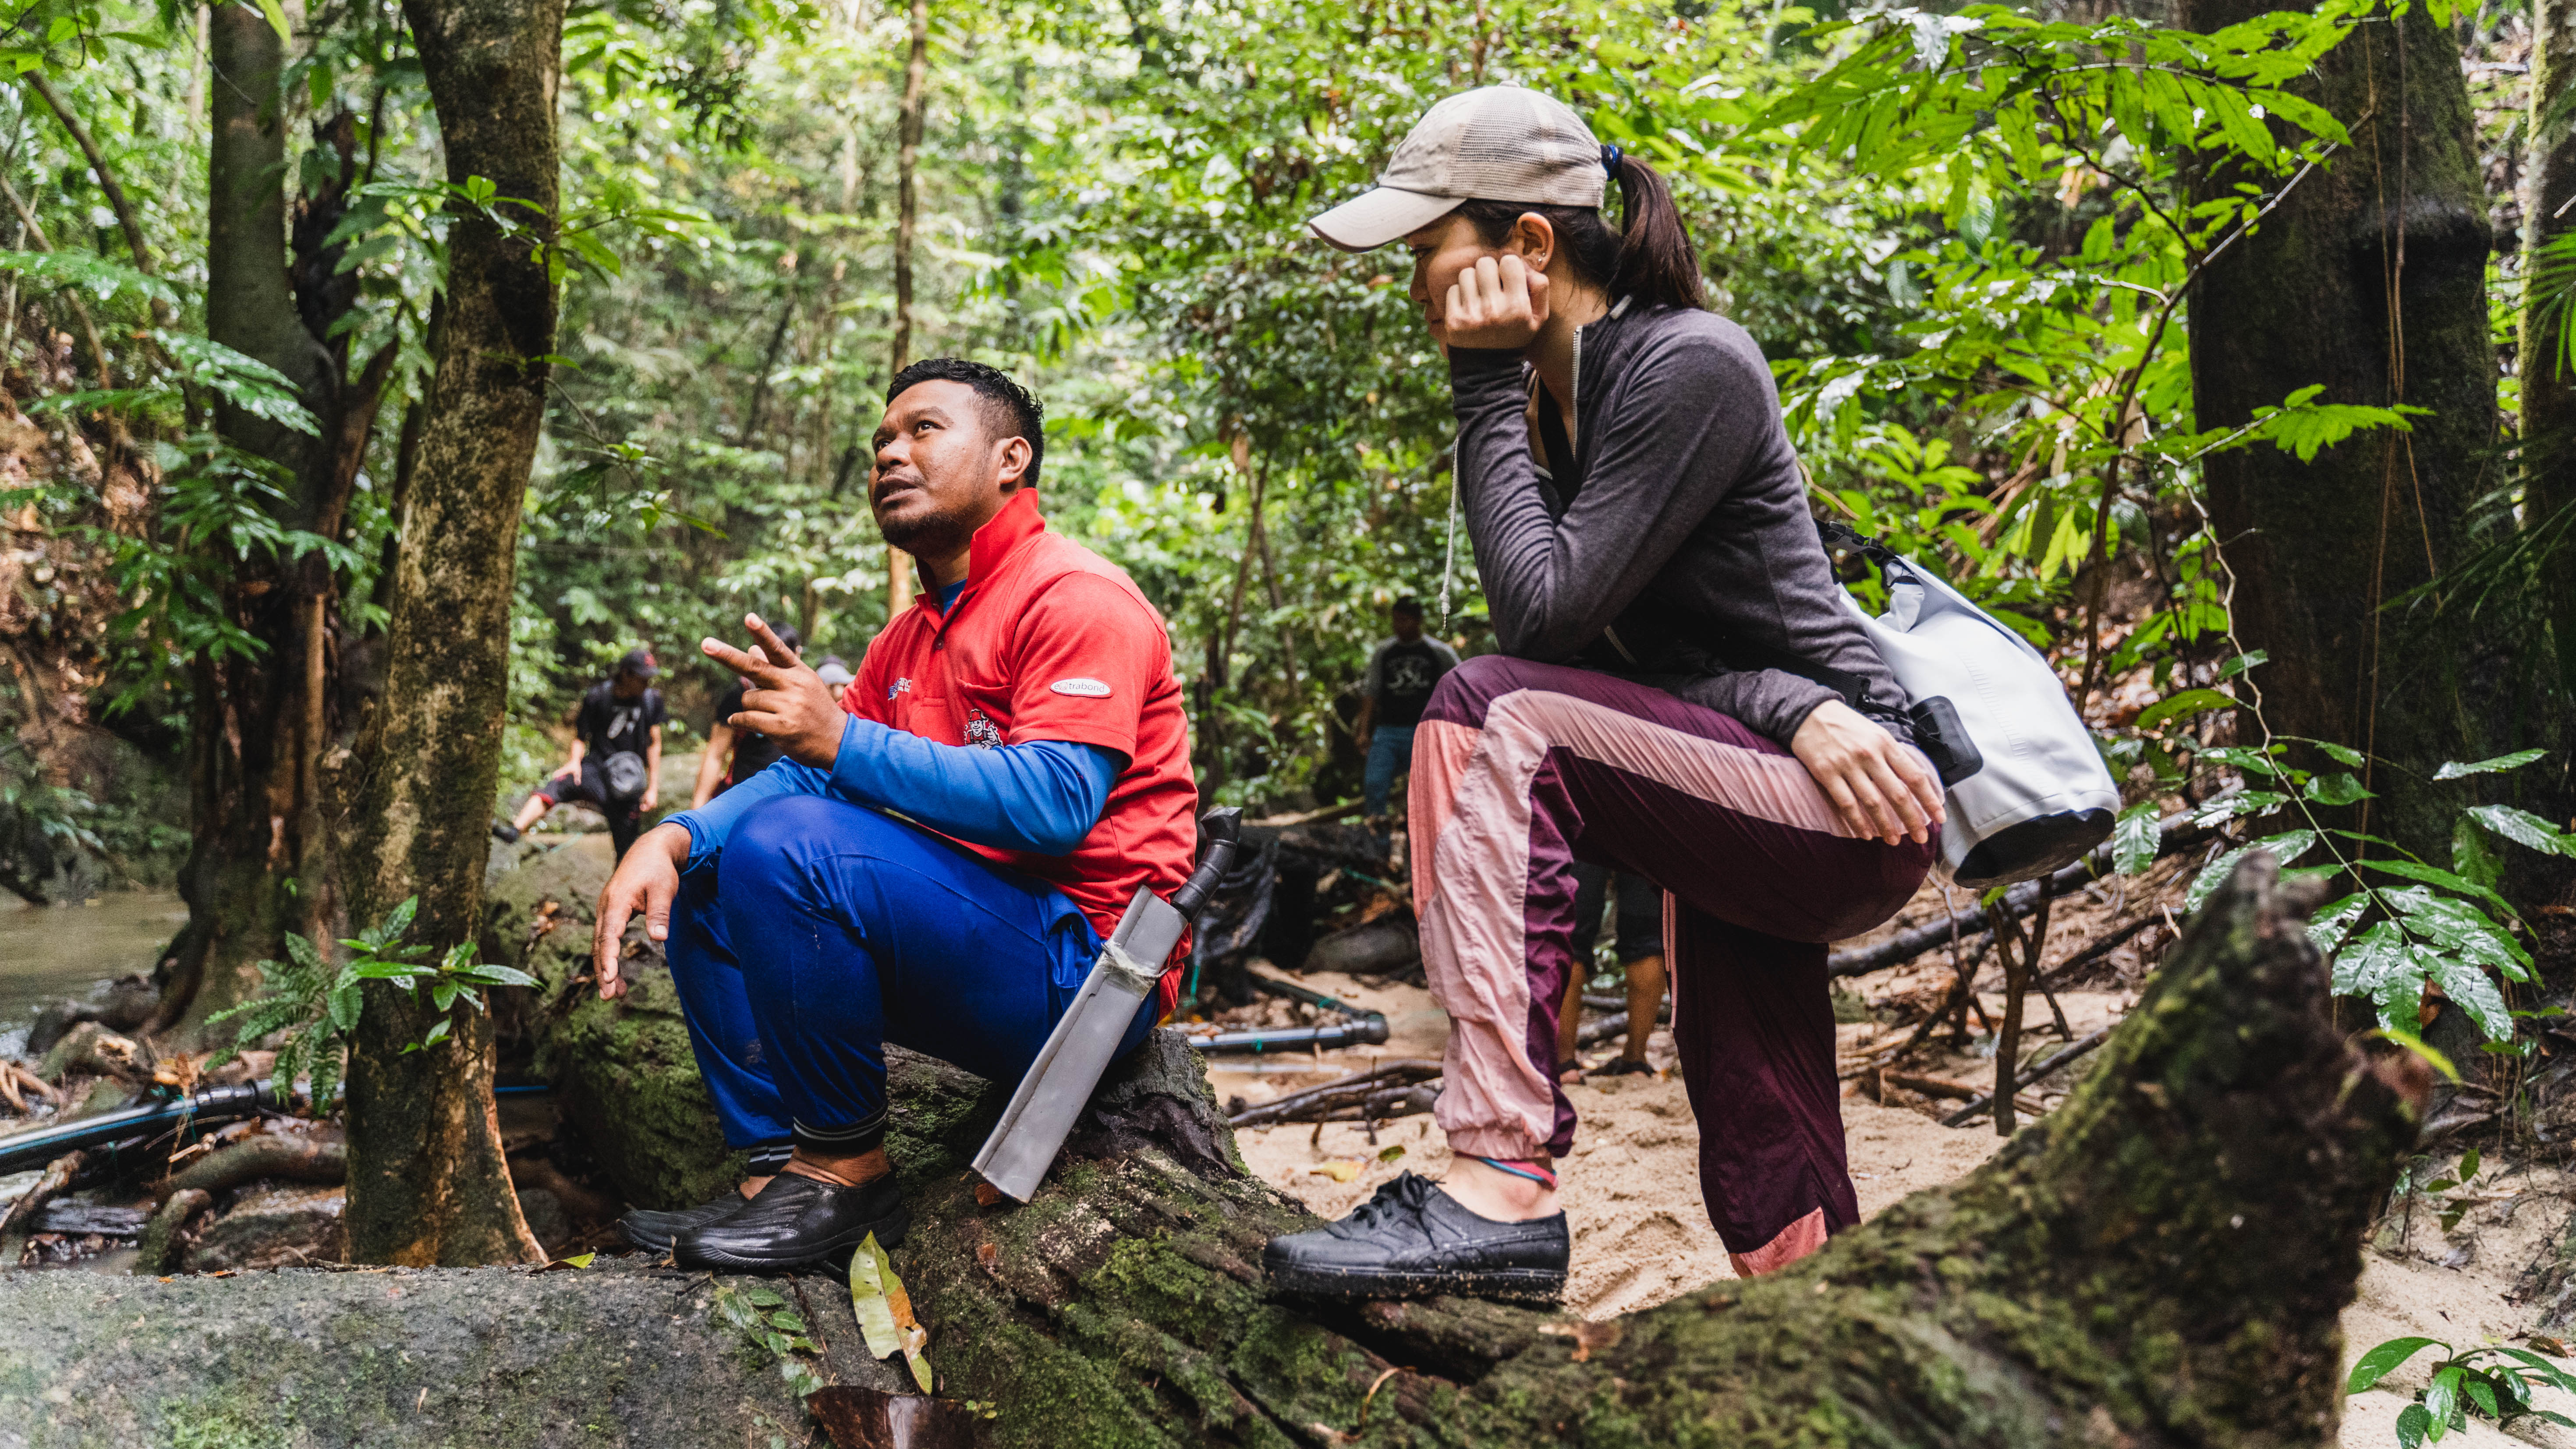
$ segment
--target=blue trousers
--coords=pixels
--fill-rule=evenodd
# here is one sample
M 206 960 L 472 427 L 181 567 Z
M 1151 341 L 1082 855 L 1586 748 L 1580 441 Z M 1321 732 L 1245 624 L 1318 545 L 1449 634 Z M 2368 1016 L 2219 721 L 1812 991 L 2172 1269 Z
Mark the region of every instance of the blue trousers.
M 1364 771 L 1364 806 L 1366 815 L 1374 817 L 1386 813 L 1389 795 L 1396 775 L 1409 769 L 1416 727 L 1377 725 L 1373 729 Z
M 867 808 L 822 796 L 794 795 L 766 801 L 739 820 L 717 861 L 683 876 L 667 950 L 696 1056 L 730 1146 L 757 1152 L 789 1141 L 832 1156 L 856 1155 L 880 1144 L 888 1111 L 883 1045 L 889 1040 L 997 1082 L 1014 1083 L 1023 1075 L 1088 974 L 1102 941 L 1083 914 L 1054 887 L 993 865 L 928 832 Z M 1129 1028 L 1122 1052 L 1142 1041 L 1157 1012 L 1150 996 Z

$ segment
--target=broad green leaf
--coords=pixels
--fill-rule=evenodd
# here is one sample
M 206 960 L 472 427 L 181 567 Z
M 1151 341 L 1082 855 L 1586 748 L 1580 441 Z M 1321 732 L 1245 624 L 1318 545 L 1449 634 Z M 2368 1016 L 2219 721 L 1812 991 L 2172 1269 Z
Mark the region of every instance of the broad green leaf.
M 2206 761 L 2225 765 L 2247 773 L 2277 778 L 2281 774 L 2277 764 L 2262 752 L 2242 747 L 2222 746 L 2202 750 L 2201 757 Z
M 2527 811 L 2503 805 L 2482 805 L 2473 807 L 2465 812 L 2483 826 L 2498 835 L 2533 849 L 2551 853 L 2572 853 L 2564 836 L 2548 821 Z
M 2426 1439 L 2428 1432 L 2437 1432 L 2435 1423 L 2423 1403 L 2410 1403 L 2400 1413 L 2394 1427 L 2400 1449 L 2419 1449 Z
M 291 47 L 293 39 L 288 20 L 279 0 L 259 0 L 260 8 L 282 43 Z
M 2425 1347 L 2447 1345 L 2428 1337 L 2402 1337 L 2381 1343 L 2364 1354 L 2356 1363 L 2347 1381 L 2346 1393 L 2355 1394 L 2365 1391 Z
M 2370 904 L 2370 898 L 2366 892 L 2355 892 L 2339 899 L 2320 909 L 2312 918 L 2308 927 L 2309 937 L 2320 951 L 2330 956 L 2338 949 L 2353 925 Z
M 885 1285 L 892 1268 L 872 1232 L 852 1257 L 849 1282 L 857 1322 L 871 1357 L 882 1359 L 901 1351 L 903 1344 Z
M 2457 1363 L 2449 1363 L 2436 1370 L 2432 1383 L 2421 1404 L 2433 1424 L 2432 1437 L 2438 1440 L 2447 1429 L 2456 1412 L 2459 1388 L 2464 1371 Z
M 2151 730 L 2171 720 L 2187 718 L 2214 710 L 2235 708 L 2238 703 L 2234 698 L 2212 689 L 2196 688 L 2171 696 L 2141 713 L 2136 722 L 2136 729 Z
M 2514 1028 L 2511 1014 L 2495 982 L 2477 966 L 2450 956 L 2432 955 L 2428 975 L 2453 1002 L 2461 1006 L 2490 1041 L 2506 1041 L 2512 1037 Z
M 2335 993 L 2367 996 L 2376 1004 L 2382 1029 L 2414 1030 L 2430 953 L 2420 953 L 2397 923 L 2384 920 L 2374 924 L 2347 943 L 2333 960 L 2330 987 Z
M 2576 1375 L 2571 1375 L 2536 1352 L 2515 1347 L 2499 1345 L 2496 1351 L 2525 1363 L 2541 1377 L 2545 1383 L 2562 1390 L 2576 1392 Z
M 2472 1374 L 2464 1379 L 2461 1386 L 2462 1393 L 2469 1403 L 2486 1417 L 2491 1419 L 2499 1417 L 2499 1404 L 2494 1385 L 2484 1375 Z
M 2135 874 L 2151 865 L 2158 856 L 2161 847 L 2162 823 L 2156 802 L 2149 800 L 2128 807 L 2118 816 L 2113 835 L 2113 869 L 2120 874 Z
M 404 900 L 390 912 L 374 933 L 373 940 L 380 945 L 398 941 L 407 932 L 417 913 L 419 898 L 415 895 Z
M 468 979 L 489 985 L 502 986 L 534 986 L 539 984 L 536 978 L 523 971 L 505 965 L 486 963 L 468 968 L 458 973 Z
M 2186 910 L 2197 910 L 2232 873 L 2240 860 L 2253 850 L 2271 851 L 2278 864 L 2285 866 L 2293 862 L 2316 844 L 2319 835 L 2311 830 L 2293 830 L 2248 843 L 2225 853 L 2203 870 L 2186 893 Z
M 2302 793 L 2312 802 L 2328 806 L 2343 806 L 2374 797 L 2372 792 L 2363 787 L 2354 775 L 2348 772 L 2336 772 L 2315 777 L 2308 782 Z
M 2219 676 L 2223 681 L 2267 662 L 2269 657 L 2267 650 L 2254 650 L 2234 656 L 2220 667 Z M 2345 762 L 2358 765 L 2359 759 L 2354 759 Z
M 2437 769 L 2434 778 L 2440 782 L 2477 774 L 2511 771 L 2544 758 L 2548 752 L 2544 749 L 2534 748 L 2475 762 L 2446 762 Z
M 2527 951 L 2488 916 L 2472 904 L 2456 898 L 2436 896 L 2420 887 L 2386 893 L 2404 913 L 2408 930 L 2477 966 L 2493 968 L 2515 980 L 2527 979 L 2531 962 Z
M 2510 917 L 2513 913 L 2504 899 L 2494 891 L 2454 873 L 2409 860 L 2372 858 L 2357 862 L 2362 868 L 2422 882 L 2481 900 Z
M 2464 815 L 2455 821 L 2452 845 L 2452 867 L 2455 874 L 2491 891 L 2502 877 L 2502 863 L 2487 841 L 2484 830 L 2472 819 Z
M 284 938 L 287 951 L 298 965 L 317 972 L 324 969 L 325 963 L 318 947 L 307 937 L 290 933 Z

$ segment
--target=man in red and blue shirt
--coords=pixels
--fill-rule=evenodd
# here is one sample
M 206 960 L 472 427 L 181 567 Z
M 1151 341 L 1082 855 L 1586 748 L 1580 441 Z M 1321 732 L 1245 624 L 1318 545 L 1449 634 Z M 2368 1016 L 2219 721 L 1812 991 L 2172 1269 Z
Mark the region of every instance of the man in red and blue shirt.
M 1043 449 L 1039 403 L 1004 374 L 980 364 L 944 358 L 911 365 L 894 378 L 877 439 L 870 505 L 888 541 L 917 558 L 927 587 L 871 645 L 853 682 L 838 697 L 755 617 L 749 653 L 708 639 L 704 652 L 753 683 L 732 723 L 776 740 L 786 756 L 770 769 L 643 836 L 602 893 L 594 954 L 602 996 L 621 994 L 620 942 L 634 912 L 666 946 L 695 1051 L 730 1144 L 751 1154 L 754 1175 L 740 1191 L 686 1212 L 630 1214 L 627 1236 L 696 1268 L 763 1269 L 809 1264 L 875 1235 L 892 1244 L 907 1220 L 882 1143 L 887 1108 L 883 1044 L 890 1040 L 1003 1082 L 1024 1075 L 1140 883 L 1168 896 L 1186 880 L 1196 844 L 1185 716 L 1162 621 L 1121 569 L 1045 528 L 1034 490 Z M 1171 971 L 1128 1029 L 1131 1047 L 1175 1001 L 1177 977 Z

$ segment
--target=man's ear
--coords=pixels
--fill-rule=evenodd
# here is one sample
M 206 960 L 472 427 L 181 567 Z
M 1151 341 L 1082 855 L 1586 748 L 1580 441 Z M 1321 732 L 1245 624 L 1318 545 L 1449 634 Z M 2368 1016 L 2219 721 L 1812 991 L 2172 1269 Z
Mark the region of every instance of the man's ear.
M 1020 487 L 1033 456 L 1033 451 L 1027 439 L 1014 435 L 1000 439 L 995 457 L 997 488 L 1004 494 L 1014 493 Z

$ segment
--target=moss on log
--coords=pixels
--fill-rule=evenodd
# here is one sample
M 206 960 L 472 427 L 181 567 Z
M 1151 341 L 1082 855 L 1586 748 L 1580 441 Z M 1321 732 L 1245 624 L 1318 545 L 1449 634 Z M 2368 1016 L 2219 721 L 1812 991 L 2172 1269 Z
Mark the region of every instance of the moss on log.
M 714 1110 L 693 1058 L 680 1004 L 661 949 L 645 938 L 640 925 L 630 931 L 629 992 L 617 1001 L 600 1001 L 591 986 L 589 955 L 594 905 L 611 869 L 607 838 L 590 835 L 549 851 L 500 877 L 489 887 L 480 946 L 483 959 L 517 966 L 540 979 L 532 998 L 512 1003 L 520 1018 L 514 1026 L 535 1041 L 535 1069 L 554 1086 L 558 1108 L 587 1144 L 630 1205 L 675 1209 L 704 1202 L 740 1180 L 743 1163 L 721 1142 Z
M 2413 1135 L 2426 1080 L 2412 1057 L 2365 1061 L 2327 1023 L 2325 970 L 2267 860 L 2252 860 L 2197 918 L 2075 1097 L 1968 1179 L 1912 1197 L 1790 1271 L 1754 1282 L 1723 1282 L 1614 1324 L 1577 1326 L 1543 1313 L 1450 1299 L 1350 1307 L 1284 1302 L 1267 1293 L 1258 1265 L 1265 1239 L 1313 1220 L 1241 1169 L 1187 1047 L 1162 1034 L 1104 1091 L 1048 1186 L 1026 1207 L 978 1207 L 964 1165 L 1007 1093 L 923 1058 L 897 1058 L 890 1146 L 916 1208 L 915 1232 L 898 1253 L 945 1394 L 996 1404 L 995 1445 L 1589 1445 L 2329 1445 L 2337 1416 L 2338 1313 L 2354 1294 L 2365 1222 Z M 221 1403 L 261 1435 L 297 1425 L 298 1443 L 692 1444 L 742 1441 L 752 1423 L 791 1424 L 793 1407 L 759 1353 L 730 1351 L 701 1302 L 715 1280 L 596 1269 L 583 1273 L 280 1274 L 155 1286 L 161 1298 L 89 1302 L 109 1290 L 58 1273 L 0 1278 L 0 1432 L 42 1445 L 125 1442 L 104 1427 L 140 1404 Z M 889 1371 L 848 1357 L 847 1311 L 809 1291 L 833 1381 L 888 1388 Z

